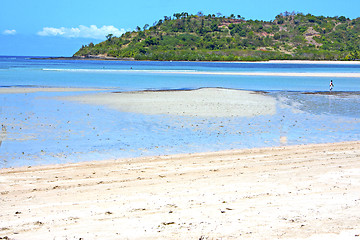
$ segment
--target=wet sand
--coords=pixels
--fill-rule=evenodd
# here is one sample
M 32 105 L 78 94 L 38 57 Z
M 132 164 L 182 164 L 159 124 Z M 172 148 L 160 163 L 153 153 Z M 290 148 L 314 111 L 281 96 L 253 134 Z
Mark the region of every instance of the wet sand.
M 141 158 L 59 165 L 16 168 L 12 169 L 0 169 L 0 238 L 36 240 L 49 239 L 237 239 L 359 239 L 360 205 L 360 142 L 345 142 L 339 143 L 255 149 Z

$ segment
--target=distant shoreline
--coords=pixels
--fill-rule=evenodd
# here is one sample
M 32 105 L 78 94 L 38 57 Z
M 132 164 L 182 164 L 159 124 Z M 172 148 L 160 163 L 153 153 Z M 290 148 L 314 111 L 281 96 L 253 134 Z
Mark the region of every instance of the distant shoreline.
M 172 60 L 175 62 L 210 62 L 219 63 L 217 62 L 224 63 L 263 63 L 296 64 L 344 64 L 355 65 L 360 64 L 360 61 L 340 61 L 318 60 L 280 60 L 258 61 L 184 61 Z M 125 58 L 103 57 L 79 57 L 73 56 L 75 57 L 33 57 L 29 59 L 38 60 L 82 60 L 105 61 L 137 61 L 142 62 L 146 61 L 163 62 L 173 62 L 171 61 L 148 60 L 136 60 L 133 58 Z
M 33 57 L 29 59 L 36 60 L 94 60 L 94 61 L 98 60 L 105 61 L 139 61 L 132 58 L 121 58 L 103 57 Z

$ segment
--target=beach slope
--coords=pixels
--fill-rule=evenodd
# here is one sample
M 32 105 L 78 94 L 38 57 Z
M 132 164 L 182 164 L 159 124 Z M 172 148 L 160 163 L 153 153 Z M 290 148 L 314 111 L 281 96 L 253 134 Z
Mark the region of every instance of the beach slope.
M 10 239 L 146 239 L 360 239 L 360 142 L 344 142 L 340 143 L 281 147 L 153 157 L 46 166 L 0 169 L 0 239 L 6 237 Z

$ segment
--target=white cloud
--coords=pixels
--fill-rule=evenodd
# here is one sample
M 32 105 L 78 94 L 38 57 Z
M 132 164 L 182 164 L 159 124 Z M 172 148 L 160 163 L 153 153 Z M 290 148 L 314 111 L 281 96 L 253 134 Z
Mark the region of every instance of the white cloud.
M 63 27 L 59 28 L 48 27 L 44 27 L 43 30 L 38 32 L 37 34 L 41 36 L 59 36 L 71 38 L 87 38 L 100 39 L 105 39 L 108 34 L 112 34 L 115 36 L 119 36 L 125 32 L 124 28 L 120 30 L 113 26 L 103 26 L 99 29 L 96 25 L 92 25 L 89 27 L 81 25 L 79 27 L 67 28 Z
M 5 35 L 15 35 L 16 34 L 16 30 L 4 30 L 3 33 Z

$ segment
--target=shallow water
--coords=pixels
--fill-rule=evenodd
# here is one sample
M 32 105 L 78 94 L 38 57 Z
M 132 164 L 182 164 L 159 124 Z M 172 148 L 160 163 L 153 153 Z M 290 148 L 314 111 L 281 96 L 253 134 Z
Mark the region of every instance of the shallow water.
M 265 91 L 278 100 L 276 114 L 252 117 L 220 118 L 202 118 L 156 115 L 146 115 L 120 112 L 101 106 L 95 106 L 59 100 L 56 97 L 83 93 L 56 93 L 44 92 L 21 94 L 0 94 L 0 121 L 2 125 L 0 152 L 0 167 L 10 167 L 130 157 L 209 151 L 283 145 L 360 140 L 360 114 L 359 110 L 360 98 L 360 78 L 333 78 L 336 91 L 353 92 L 349 94 L 303 94 L 309 91 L 327 91 L 330 78 L 241 76 L 199 75 L 102 71 L 94 72 L 89 70 L 126 69 L 179 70 L 214 71 L 323 72 L 360 72 L 360 65 L 334 65 L 239 63 L 195 63 L 163 62 L 120 62 L 86 61 L 32 60 L 21 58 L 10 58 L 0 57 L 0 86 L 97 87 L 106 88 L 110 91 L 126 91 L 150 89 L 195 89 L 203 87 L 217 87 Z M 90 71 L 67 71 L 70 69 L 87 69 Z M 49 71 L 43 69 L 58 69 Z

